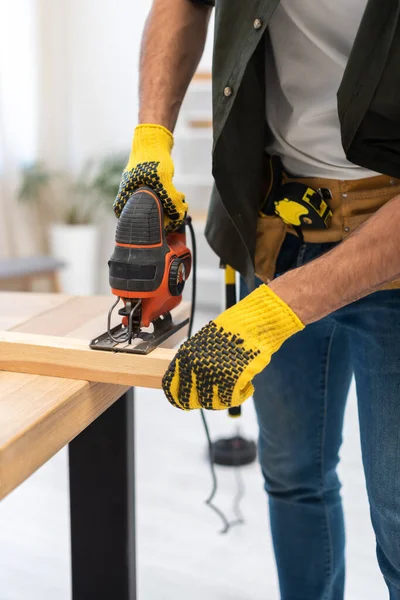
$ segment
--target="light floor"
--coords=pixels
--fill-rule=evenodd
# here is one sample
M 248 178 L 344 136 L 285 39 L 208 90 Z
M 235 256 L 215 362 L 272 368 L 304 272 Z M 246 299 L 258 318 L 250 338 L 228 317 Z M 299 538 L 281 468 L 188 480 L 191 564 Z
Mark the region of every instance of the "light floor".
M 170 407 L 159 391 L 138 390 L 136 396 L 138 548 L 138 578 L 139 600 L 279 600 L 267 518 L 267 507 L 258 466 L 253 465 L 242 470 L 246 493 L 241 507 L 247 522 L 224 536 L 219 534 L 220 524 L 217 518 L 203 502 L 210 489 L 210 478 L 205 456 L 205 439 L 199 413 L 182 413 Z M 0 600 L 70 600 L 67 455 L 64 449 L 0 504 Z M 355 393 L 352 388 L 347 410 L 341 472 L 347 521 L 348 541 L 347 600 L 383 600 L 388 597 L 375 561 L 374 539 L 370 525 L 360 455 Z M 217 504 L 230 512 L 236 487 L 234 472 L 228 469 L 220 469 Z M 211 414 L 208 418 L 213 437 L 231 434 L 235 425 L 225 414 Z M 248 402 L 245 406 L 241 427 L 246 436 L 256 438 L 257 430 L 252 404 Z M 210 319 L 210 315 L 198 315 L 198 320 Z

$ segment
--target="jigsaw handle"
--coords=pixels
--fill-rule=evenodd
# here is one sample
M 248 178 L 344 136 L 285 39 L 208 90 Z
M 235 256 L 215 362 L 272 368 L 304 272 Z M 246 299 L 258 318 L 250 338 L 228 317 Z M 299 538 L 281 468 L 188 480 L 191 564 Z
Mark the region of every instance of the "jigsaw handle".
M 156 244 L 160 244 L 165 236 L 163 224 L 163 212 L 162 205 L 160 200 L 154 191 L 147 187 L 142 187 L 135 191 L 126 203 L 117 224 L 115 239 L 117 244 L 125 244 L 137 246 L 152 246 Z
M 162 205 L 158 196 L 151 188 L 143 187 L 134 192 L 124 206 L 116 228 L 115 248 L 109 262 L 109 280 L 112 293 L 126 301 L 141 300 L 141 325 L 146 327 L 153 321 L 169 312 L 180 303 L 183 289 L 191 268 L 191 254 L 186 246 L 185 231 L 172 233 L 167 236 L 165 232 Z

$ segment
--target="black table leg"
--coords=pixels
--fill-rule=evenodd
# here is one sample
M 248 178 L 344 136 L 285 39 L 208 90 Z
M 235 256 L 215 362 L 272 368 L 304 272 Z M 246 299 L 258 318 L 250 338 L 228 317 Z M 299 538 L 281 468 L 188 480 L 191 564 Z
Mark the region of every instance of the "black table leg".
M 73 600 L 136 600 L 135 535 L 134 445 L 134 416 L 133 389 L 131 389 L 69 444 L 71 534 Z

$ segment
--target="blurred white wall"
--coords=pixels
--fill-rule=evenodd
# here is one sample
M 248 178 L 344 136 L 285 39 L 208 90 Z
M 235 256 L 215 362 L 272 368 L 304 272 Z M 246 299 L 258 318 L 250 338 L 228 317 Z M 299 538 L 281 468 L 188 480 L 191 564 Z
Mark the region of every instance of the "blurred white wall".
M 105 156 L 115 152 L 129 152 L 138 111 L 138 71 L 140 42 L 145 21 L 153 0 L 11 0 L 0 0 L 0 257 L 19 254 L 31 254 L 37 252 L 37 245 L 29 217 L 22 220 L 27 229 L 23 247 L 16 248 L 13 242 L 16 227 L 14 215 L 25 214 L 25 209 L 16 206 L 16 192 L 18 185 L 18 171 L 23 163 L 42 160 L 53 170 L 79 172 L 86 160 Z M 101 252 L 98 258 L 99 290 L 108 291 L 107 263 L 114 236 L 115 223 L 111 214 L 103 226 Z M 200 68 L 211 69 L 212 36 L 210 27 L 210 35 Z
M 138 100 L 137 96 L 139 51 L 142 29 L 151 6 L 152 0 L 42 0 L 37 0 L 39 13 L 40 41 L 40 126 L 39 137 L 41 154 L 50 163 L 78 169 L 88 157 L 94 157 L 114 151 L 129 150 L 133 130 L 137 120 Z M 203 68 L 211 68 L 211 38 L 201 64 Z
M 76 170 L 89 157 L 101 155 L 115 150 L 128 149 L 137 111 L 138 51 L 141 31 L 148 11 L 151 5 L 151 0 L 73 0 L 67 2 L 50 0 L 38 0 L 40 12 L 41 76 L 40 86 L 41 98 L 40 140 L 41 153 L 48 162 L 58 163 Z
M 0 121 L 0 171 L 4 170 L 15 163 L 32 160 L 37 151 L 38 69 L 38 63 L 36 19 L 35 3 L 31 0 L 13 0 L 9 2 L 2 0 L 0 4 L 0 109 L 2 117 Z
M 29 253 L 33 248 L 34 243 L 29 235 L 29 223 L 19 223 L 13 207 L 15 202 L 15 191 L 17 184 L 17 175 L 20 164 L 34 160 L 37 154 L 38 146 L 38 41 L 36 5 L 34 0 L 14 0 L 10 2 L 3 0 L 0 4 L 0 257 L 6 257 L 18 253 L 20 244 L 16 242 L 14 232 L 18 227 L 19 240 L 24 239 L 24 252 Z

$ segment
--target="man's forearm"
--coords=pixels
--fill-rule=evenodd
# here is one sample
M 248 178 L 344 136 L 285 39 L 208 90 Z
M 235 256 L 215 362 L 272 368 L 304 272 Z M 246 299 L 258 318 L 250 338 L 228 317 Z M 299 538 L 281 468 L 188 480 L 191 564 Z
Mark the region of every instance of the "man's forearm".
M 155 123 L 160 124 L 173 132 L 181 104 L 188 86 L 200 60 L 204 48 L 211 9 L 188 0 L 154 0 L 152 8 L 147 21 L 142 42 L 140 66 L 140 100 L 139 119 L 140 123 Z
M 271 289 L 286 302 L 306 325 L 313 322 L 358 299 L 380 288 L 383 284 L 400 277 L 400 196 L 398 196 L 382 208 L 345 241 L 323 256 L 304 266 L 289 272 L 273 281 L 270 285 Z

